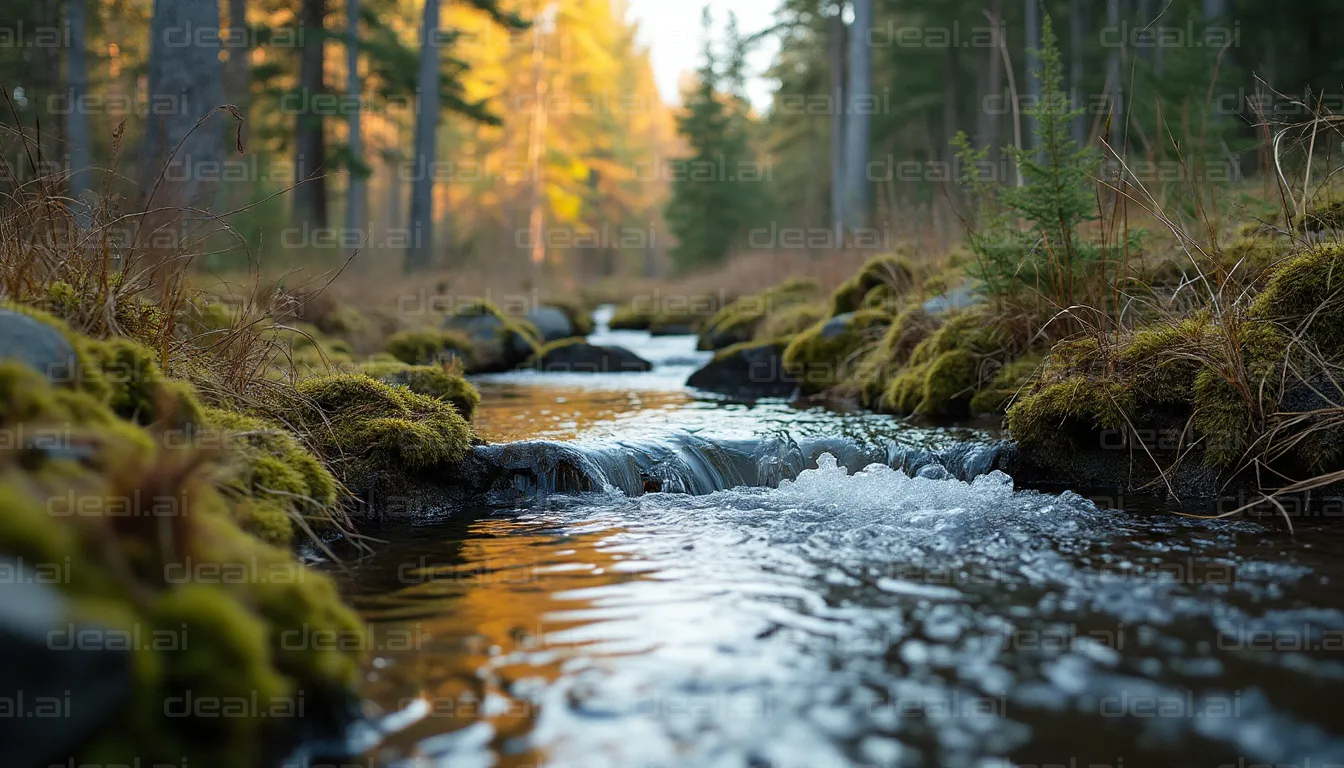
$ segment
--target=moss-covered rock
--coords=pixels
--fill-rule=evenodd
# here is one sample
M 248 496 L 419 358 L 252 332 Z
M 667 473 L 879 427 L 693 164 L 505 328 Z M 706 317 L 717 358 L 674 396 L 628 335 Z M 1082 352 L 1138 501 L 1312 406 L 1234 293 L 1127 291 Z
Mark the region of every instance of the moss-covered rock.
M 1040 355 L 1031 355 L 1002 366 L 991 381 L 977 392 L 972 398 L 969 404 L 970 412 L 974 414 L 1002 414 L 1017 395 L 1034 377 L 1042 359 Z
M 787 306 L 769 314 L 757 325 L 752 341 L 757 342 L 764 342 L 792 337 L 806 330 L 827 316 L 826 306 L 816 303 L 799 303 Z
M 335 461 L 347 484 L 358 487 L 362 474 L 379 474 L 400 477 L 439 464 L 460 461 L 470 449 L 474 435 L 470 426 L 452 405 L 437 399 L 417 394 L 404 387 L 395 387 L 362 374 L 338 374 L 299 381 L 296 389 L 309 401 L 298 416 L 321 454 Z
M 435 398 L 453 405 L 465 420 L 470 420 L 480 402 L 480 395 L 477 389 L 461 375 L 442 365 L 408 365 L 399 362 L 362 364 L 357 371 L 386 383 L 406 387 L 417 394 Z
M 805 393 L 817 393 L 832 388 L 846 378 L 862 357 L 861 353 L 877 344 L 893 318 L 882 310 L 861 310 L 857 312 L 842 314 L 816 324 L 793 338 L 783 352 L 784 369 L 796 380 Z
M 468 338 L 473 346 L 467 370 L 471 373 L 484 373 L 506 371 L 517 367 L 536 353 L 541 344 L 539 332 L 528 321 L 509 317 L 489 302 L 470 302 L 459 308 L 455 314 L 445 319 L 442 329 L 459 333 Z
M 385 352 L 393 358 L 405 364 L 418 366 L 437 365 L 458 361 L 465 367 L 470 366 L 473 343 L 468 337 L 460 332 L 430 329 L 400 331 L 390 335 L 385 346 Z
M 702 326 L 716 311 L 717 302 L 708 297 L 669 296 L 661 298 L 645 298 L 616 309 L 609 323 L 609 327 L 614 330 L 645 330 L 654 335 L 685 335 L 697 333 Z
M 324 576 L 302 567 L 291 554 L 247 535 L 236 526 L 235 499 L 217 489 L 202 452 L 159 444 L 150 432 L 116 415 L 107 403 L 87 392 L 54 386 L 22 364 L 0 363 L 4 428 L 38 438 L 54 418 L 73 421 L 42 439 L 0 448 L 0 555 L 33 564 L 60 563 L 66 576 L 52 583 L 69 601 L 69 615 L 60 618 L 76 627 L 95 627 L 100 638 L 117 638 L 129 652 L 132 671 L 128 701 L 67 755 L 75 764 L 188 763 L 198 766 L 261 765 L 277 758 L 301 717 L 343 718 L 358 674 L 364 628 Z M 344 640 L 320 645 L 311 641 L 318 635 Z
M 1344 246 L 1332 243 L 1313 246 L 1285 261 L 1272 273 L 1264 289 L 1256 298 L 1249 312 L 1250 319 L 1278 324 L 1291 334 L 1300 335 L 1327 355 L 1344 353 L 1344 305 Z
M 816 297 L 819 287 L 814 280 L 793 278 L 760 293 L 741 297 L 726 305 L 709 319 L 701 330 L 698 348 L 702 350 L 714 350 L 753 340 L 760 326 L 770 317 L 793 307 L 804 305 Z
M 565 315 L 570 327 L 570 333 L 563 337 L 574 336 L 586 337 L 592 333 L 594 329 L 592 310 L 581 298 L 558 296 L 553 296 L 544 300 L 540 304 L 539 309 L 550 308 L 558 310 Z M 545 341 L 553 341 L 557 338 L 544 338 Z M 540 325 L 533 321 L 534 325 L 540 329 Z
M 865 306 L 865 298 L 873 298 L 880 306 L 889 298 L 898 297 L 908 292 L 915 285 L 914 274 L 907 260 L 900 256 L 892 255 L 881 255 L 868 261 L 859 272 L 847 280 L 834 291 L 831 298 L 831 316 L 857 311 Z M 873 294 L 875 289 L 881 289 L 880 294 Z
M 222 491 L 234 501 L 235 519 L 245 530 L 269 542 L 283 544 L 290 542 L 297 533 L 321 531 L 328 527 L 337 501 L 338 483 L 316 457 L 305 449 L 292 433 L 277 424 L 222 408 L 208 408 L 206 414 L 207 430 L 201 433 L 200 440 L 208 438 L 220 447 L 219 460 L 221 468 L 219 483 Z
M 952 315 L 915 345 L 903 367 L 894 377 L 879 402 L 880 409 L 897 413 L 948 416 L 962 416 L 969 413 L 971 400 L 990 378 L 989 371 L 996 370 L 1002 359 L 1004 348 L 992 318 L 978 312 L 963 312 Z M 912 313 L 903 319 L 912 327 L 910 331 L 890 340 L 893 360 L 899 360 L 901 350 L 926 327 L 927 316 Z

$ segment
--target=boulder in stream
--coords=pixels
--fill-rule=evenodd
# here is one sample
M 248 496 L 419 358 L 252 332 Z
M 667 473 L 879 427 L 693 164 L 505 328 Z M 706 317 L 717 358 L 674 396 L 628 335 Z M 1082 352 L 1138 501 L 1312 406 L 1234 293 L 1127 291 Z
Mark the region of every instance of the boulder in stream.
M 446 330 L 455 331 L 467 337 L 473 344 L 469 373 L 489 373 L 506 371 L 517 367 L 537 352 L 540 342 L 537 329 L 530 323 L 506 316 L 497 308 L 487 302 L 474 302 L 464 306 L 453 315 L 445 319 L 442 327 Z
M 783 361 L 783 352 L 787 344 L 787 339 L 758 343 L 747 343 L 730 346 L 716 353 L 711 361 L 690 376 L 688 386 L 736 398 L 749 399 L 790 397 L 798 388 L 798 380 L 786 371 Z
M 597 373 L 644 372 L 652 370 L 653 364 L 623 347 L 590 344 L 580 339 L 569 339 L 548 344 L 540 351 L 533 361 L 533 366 L 542 372 Z
M 567 313 L 559 308 L 551 306 L 539 306 L 528 313 L 527 319 L 538 330 L 541 340 L 548 343 L 581 335 L 576 330 Z

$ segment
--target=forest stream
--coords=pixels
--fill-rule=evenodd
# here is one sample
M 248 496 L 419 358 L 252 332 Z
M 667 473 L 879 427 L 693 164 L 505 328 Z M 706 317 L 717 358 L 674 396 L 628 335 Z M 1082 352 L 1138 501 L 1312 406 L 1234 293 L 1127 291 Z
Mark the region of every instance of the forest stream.
M 685 377 L 707 358 L 691 338 L 609 330 L 602 323 L 590 342 L 621 345 L 656 363 L 653 372 L 601 375 L 514 373 L 481 377 L 477 428 L 491 442 L 551 440 L 606 487 L 576 494 L 554 476 L 503 490 L 478 509 L 437 516 L 432 509 L 379 532 L 374 554 L 330 570 L 372 628 L 363 693 L 388 730 L 374 754 L 380 764 L 451 766 L 604 766 L 1093 765 L 1323 765 L 1344 760 L 1343 610 L 1340 526 L 1288 527 L 1274 520 L 1203 520 L 1175 515 L 1157 505 L 1020 489 L 991 467 L 1000 437 L 983 427 L 917 427 L 886 416 L 767 402 L 745 405 L 706 398 L 684 388 Z

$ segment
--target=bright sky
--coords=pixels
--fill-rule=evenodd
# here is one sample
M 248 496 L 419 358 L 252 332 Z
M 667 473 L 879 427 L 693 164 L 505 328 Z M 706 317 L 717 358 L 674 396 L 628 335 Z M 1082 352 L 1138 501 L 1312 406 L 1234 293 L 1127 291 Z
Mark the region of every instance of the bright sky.
M 739 32 L 746 36 L 772 26 L 775 11 L 782 0 L 629 0 L 629 18 L 638 22 L 641 40 L 651 46 L 651 58 L 656 80 L 664 100 L 670 103 L 679 103 L 679 81 L 683 73 L 695 70 L 700 64 L 703 45 L 701 22 L 702 7 L 709 4 L 713 18 L 712 33 L 716 42 L 722 42 L 730 8 L 737 14 Z M 772 62 L 777 46 L 770 39 L 757 46 L 749 60 L 749 75 L 760 76 Z M 758 109 L 769 104 L 769 82 L 755 77 L 748 83 L 749 95 Z

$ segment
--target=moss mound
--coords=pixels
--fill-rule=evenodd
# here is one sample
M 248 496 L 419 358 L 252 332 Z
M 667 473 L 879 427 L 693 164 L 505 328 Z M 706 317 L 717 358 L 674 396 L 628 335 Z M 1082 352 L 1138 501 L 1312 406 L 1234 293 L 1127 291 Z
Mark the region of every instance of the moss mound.
M 783 356 L 784 370 L 798 381 L 803 393 L 817 393 L 834 387 L 846 377 L 858 361 L 860 352 L 875 344 L 892 320 L 891 316 L 880 310 L 861 310 L 819 322 L 794 337 L 785 349 Z
M 859 271 L 836 289 L 831 298 L 831 316 L 860 310 L 870 298 L 879 306 L 889 298 L 893 298 L 909 291 L 915 284 L 913 271 L 906 259 L 895 255 L 882 255 L 869 260 Z
M 718 349 L 753 340 L 760 326 L 770 317 L 789 308 L 805 304 L 816 296 L 820 286 L 813 280 L 793 278 L 760 293 L 738 298 L 715 313 L 702 327 L 698 348 L 704 350 Z
M 1344 247 L 1337 244 L 1324 244 L 1311 247 L 1300 254 L 1283 262 L 1271 275 L 1264 289 L 1256 298 L 1248 315 L 1254 320 L 1279 324 L 1290 333 L 1297 334 L 1315 345 L 1324 353 L 1332 356 L 1344 351 L 1344 283 Z
M 439 364 L 459 360 L 469 364 L 473 347 L 472 341 L 461 333 L 445 330 L 424 329 L 400 331 L 391 335 L 385 345 L 385 352 L 393 358 L 407 365 L 424 366 Z
M 357 372 L 393 385 L 405 386 L 414 393 L 433 398 L 452 404 L 464 419 L 470 420 L 480 402 L 480 395 L 476 388 L 462 376 L 443 366 L 409 365 L 397 362 L 389 363 L 367 363 L 358 368 Z
M 959 416 L 969 414 L 972 397 L 993 377 L 986 372 L 997 369 L 1004 351 L 1002 342 L 991 318 L 979 312 L 964 312 L 949 316 L 944 322 L 915 345 L 904 365 L 892 379 L 878 404 L 881 409 L 901 414 Z M 889 341 L 893 361 L 899 361 L 905 348 L 917 337 L 927 332 L 928 317 L 912 312 L 903 319 L 910 328 Z M 888 370 L 894 365 L 889 361 Z
M 787 306 L 769 314 L 758 323 L 751 341 L 759 343 L 792 337 L 808 329 L 826 316 L 826 307 L 816 303 L 800 303 Z
M 211 437 L 222 449 L 220 489 L 232 499 L 237 522 L 250 533 L 274 544 L 287 544 L 294 538 L 295 531 L 320 531 L 329 524 L 332 509 L 337 501 L 338 485 L 331 473 L 286 430 L 279 425 L 226 409 L 208 408 L 206 414 L 208 429 L 200 438 Z
M 61 562 L 68 576 L 51 584 L 69 600 L 67 620 L 78 628 L 96 625 L 104 638 L 125 637 L 131 669 L 130 699 L 71 756 L 77 764 L 180 763 L 205 766 L 266 765 L 299 715 L 324 717 L 344 708 L 358 675 L 363 627 L 323 575 L 304 569 L 288 552 L 257 540 L 236 526 L 238 498 L 215 487 L 204 453 L 161 445 L 149 431 L 117 416 L 108 404 L 85 392 L 51 386 L 42 376 L 12 362 L 0 363 L 4 427 L 34 437 L 60 419 L 71 419 L 48 439 L 0 448 L 0 554 L 32 564 Z M 346 641 L 324 645 L 310 642 L 317 632 Z M 302 627 L 310 641 L 293 642 L 290 633 Z M 216 708 L 206 713 L 190 703 L 203 701 Z
M 415 393 L 404 387 L 392 386 L 363 374 L 338 374 L 307 379 L 297 383 L 298 390 L 309 402 L 299 415 L 319 451 L 326 457 L 341 457 L 340 470 L 349 484 L 359 483 L 364 473 L 396 476 L 406 471 L 414 472 L 437 464 L 460 461 L 470 449 L 474 435 L 470 427 L 454 406 L 440 400 Z

